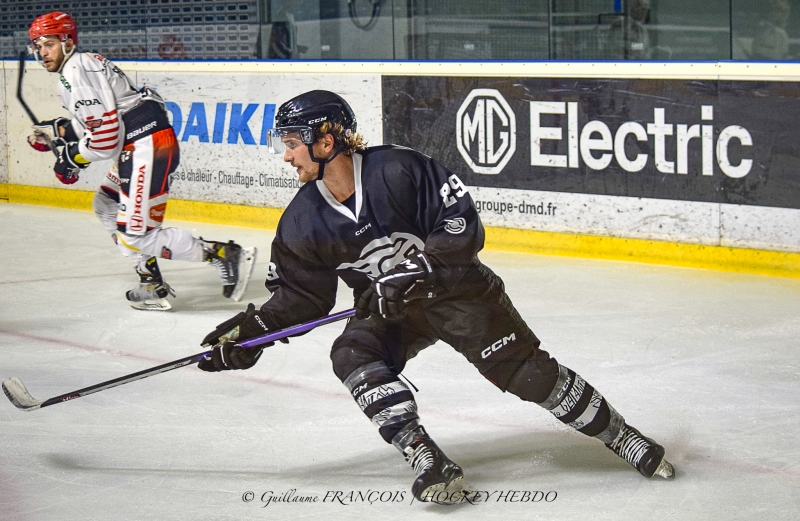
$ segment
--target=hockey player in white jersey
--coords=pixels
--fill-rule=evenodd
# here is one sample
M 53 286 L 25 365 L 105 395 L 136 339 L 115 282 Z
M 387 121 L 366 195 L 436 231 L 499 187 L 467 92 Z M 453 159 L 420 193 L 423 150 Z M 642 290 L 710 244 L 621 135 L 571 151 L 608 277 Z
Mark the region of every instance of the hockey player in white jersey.
M 235 343 L 328 314 L 335 304 L 338 277 L 353 289 L 357 313 L 331 347 L 334 374 L 343 382 L 365 415 L 375 424 L 381 437 L 401 451 L 415 472 L 412 494 L 419 500 L 454 504 L 474 493 L 464 479 L 462 468 L 447 457 L 423 427 L 413 394 L 398 377 L 408 360 L 440 339 L 451 345 L 499 389 L 541 406 L 567 425 L 600 441 L 647 477 L 673 478 L 674 472 L 663 447 L 630 426 L 594 387 L 541 349 L 539 340 L 521 318 L 505 292 L 502 280 L 476 257 L 484 242 L 484 230 L 470 194 L 458 177 L 435 160 L 411 149 L 394 146 L 366 147 L 356 128 L 355 116 L 345 100 L 329 91 L 309 91 L 287 102 L 277 110 L 275 128 L 270 134 L 271 147 L 283 149 L 284 159 L 294 167 L 303 185 L 283 214 L 273 243 L 266 286 L 273 294 L 258 310 L 252 305 L 208 334 L 202 343 L 214 346 L 212 355 L 199 363 L 200 370 L 213 371 L 251 368 L 261 356 L 262 349 L 245 349 Z
M 61 117 L 35 125 L 29 143 L 38 151 L 48 151 L 53 147 L 60 149 L 54 169 L 56 177 L 64 184 L 76 183 L 81 172 L 93 161 L 112 159 L 114 163 L 94 197 L 93 206 L 95 212 L 124 255 L 132 260 L 140 281 L 126 296 L 133 308 L 149 310 L 167 310 L 172 308 L 167 298 L 176 294 L 164 280 L 156 258 L 210 263 L 218 269 L 225 297 L 238 301 L 245 292 L 256 258 L 256 248 L 244 248 L 233 242 L 215 242 L 193 237 L 187 230 L 162 227 L 169 194 L 169 177 L 179 164 L 178 141 L 167 117 L 163 99 L 149 88 L 137 89 L 120 69 L 101 55 L 77 52 L 78 28 L 73 18 L 66 13 L 53 12 L 36 18 L 30 26 L 29 35 L 33 53 L 49 72 L 59 74 L 58 94 L 64 108 L 72 115 L 71 119 Z

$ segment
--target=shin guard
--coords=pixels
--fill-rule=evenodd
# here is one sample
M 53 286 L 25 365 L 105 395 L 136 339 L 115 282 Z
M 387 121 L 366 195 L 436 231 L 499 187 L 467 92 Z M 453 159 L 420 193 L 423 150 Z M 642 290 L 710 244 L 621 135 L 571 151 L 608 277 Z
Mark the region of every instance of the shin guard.
M 359 367 L 344 380 L 345 385 L 362 410 L 379 429 L 379 433 L 387 443 L 391 443 L 396 434 L 403 430 L 409 424 L 418 422 L 417 405 L 410 390 L 384 362 L 378 361 Z
M 624 419 L 614 408 L 609 405 L 603 396 L 580 376 L 573 371 L 559 364 L 559 373 L 556 384 L 549 397 L 543 402 L 539 404 L 550 412 L 562 422 L 589 436 L 595 437 L 606 443 L 611 443 L 615 438 L 624 424 Z

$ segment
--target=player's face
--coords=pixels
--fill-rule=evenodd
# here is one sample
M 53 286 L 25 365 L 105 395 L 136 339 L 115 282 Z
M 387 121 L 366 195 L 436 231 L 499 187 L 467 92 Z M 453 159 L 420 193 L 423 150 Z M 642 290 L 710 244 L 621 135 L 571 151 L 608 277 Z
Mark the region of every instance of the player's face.
M 58 71 L 62 64 L 65 57 L 62 49 L 61 42 L 58 36 L 49 36 L 37 40 L 35 44 L 42 58 L 43 63 L 46 69 L 50 72 L 54 72 Z M 71 49 L 72 43 L 71 38 L 67 40 L 66 46 L 68 51 Z
M 319 164 L 311 160 L 307 145 L 302 142 L 299 134 L 295 133 L 281 137 L 281 141 L 284 145 L 285 149 L 283 157 L 284 161 L 290 163 L 296 170 L 299 176 L 299 181 L 305 183 L 313 180 L 317 178 L 319 171 Z

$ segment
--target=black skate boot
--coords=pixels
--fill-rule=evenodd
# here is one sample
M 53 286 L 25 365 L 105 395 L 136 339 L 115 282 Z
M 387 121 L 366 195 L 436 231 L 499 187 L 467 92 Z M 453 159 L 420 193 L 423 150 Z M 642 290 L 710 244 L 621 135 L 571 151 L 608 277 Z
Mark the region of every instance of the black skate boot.
M 665 449 L 653 440 L 644 436 L 636 429 L 625 423 L 614 441 L 606 446 L 634 467 L 643 475 L 648 478 L 657 475 L 666 479 L 674 479 L 675 473 L 673 466 L 665 458 Z
M 219 271 L 224 297 L 239 301 L 243 295 L 249 281 L 256 259 L 256 248 L 243 248 L 232 241 L 225 243 L 209 241 L 204 241 L 204 260 L 215 266 Z
M 420 425 L 405 438 L 410 441 L 402 450 L 406 460 L 411 466 L 416 474 L 416 478 L 412 486 L 412 494 L 418 501 L 442 504 L 454 504 L 468 501 L 475 491 L 463 478 L 463 472 L 459 465 L 450 460 L 433 441 Z
M 139 284 L 131 290 L 126 293 L 126 297 L 130 302 L 131 307 L 135 309 L 145 310 L 166 311 L 173 308 L 167 299 L 169 295 L 175 296 L 175 292 L 163 279 L 155 257 L 150 257 L 145 263 L 144 269 L 137 267 L 136 271 L 140 278 Z

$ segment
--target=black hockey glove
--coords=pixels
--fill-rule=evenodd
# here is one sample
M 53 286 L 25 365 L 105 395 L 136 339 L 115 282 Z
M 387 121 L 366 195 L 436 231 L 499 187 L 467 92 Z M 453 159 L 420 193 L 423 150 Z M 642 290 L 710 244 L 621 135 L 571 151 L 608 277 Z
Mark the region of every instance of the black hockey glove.
M 40 123 L 33 125 L 34 134 L 28 137 L 28 141 L 31 146 L 38 151 L 45 152 L 61 146 L 65 146 L 68 141 L 78 141 L 78 137 L 72 128 L 70 119 L 59 117 L 54 119 L 40 122 Z M 61 129 L 64 128 L 64 137 L 61 136 Z
M 267 324 L 271 322 L 263 311 L 257 309 L 251 302 L 245 311 L 239 313 L 230 319 L 217 326 L 214 331 L 205 336 L 202 342 L 203 347 L 214 346 L 214 358 L 201 360 L 198 365 L 201 370 L 214 371 L 223 370 L 216 367 L 217 352 L 222 357 L 221 346 L 229 343 L 233 345 L 233 341 L 243 341 L 266 334 L 271 330 Z M 247 356 L 251 356 L 249 352 L 259 351 L 263 348 L 273 346 L 274 341 L 257 348 L 244 349 L 239 346 L 229 347 L 227 351 L 249 351 Z M 249 367 L 233 367 L 236 368 L 248 368 L 255 364 L 255 360 Z M 288 339 L 280 339 L 284 343 L 288 343 Z M 229 356 L 219 360 L 231 360 Z M 239 355 L 230 355 L 234 358 Z
M 356 304 L 356 319 L 363 319 L 368 318 L 370 314 L 378 314 L 388 319 L 398 319 L 405 315 L 404 308 L 409 301 L 424 298 L 431 298 L 435 296 L 434 288 L 435 278 L 432 267 L 425 253 L 418 251 L 408 257 L 391 269 L 374 280 L 368 289 L 364 291 Z
M 198 362 L 198 368 L 204 371 L 213 372 L 227 370 L 241 370 L 248 369 L 255 365 L 262 353 L 265 346 L 254 347 L 250 348 L 244 348 L 232 341 L 228 341 L 214 346 L 210 357 L 207 356 Z
M 77 142 L 68 143 L 64 146 L 54 167 L 54 171 L 57 178 L 64 184 L 72 184 L 78 181 L 80 172 L 88 166 L 89 162 L 82 157 L 79 151 L 79 147 Z
M 58 117 L 54 119 L 43 121 L 37 124 L 33 125 L 34 131 L 37 131 L 49 133 L 54 141 L 63 138 L 64 142 L 74 142 L 79 140 L 79 136 L 75 132 L 71 124 L 71 120 L 63 117 Z

